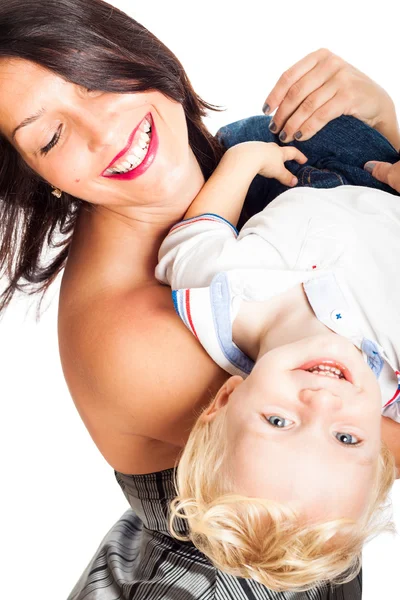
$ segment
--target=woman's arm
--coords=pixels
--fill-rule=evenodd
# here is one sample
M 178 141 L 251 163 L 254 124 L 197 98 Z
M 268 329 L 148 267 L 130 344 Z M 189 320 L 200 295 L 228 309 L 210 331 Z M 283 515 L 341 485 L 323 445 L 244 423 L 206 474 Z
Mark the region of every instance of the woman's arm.
M 397 422 L 390 418 L 385 417 L 381 417 L 381 435 L 383 440 L 389 449 L 392 453 L 395 459 L 397 471 L 397 478 L 400 478 L 400 423 Z
M 127 473 L 142 473 L 155 471 L 174 466 L 176 460 L 200 411 L 207 405 L 228 376 L 212 360 L 176 314 L 171 301 L 171 289 L 156 284 L 118 294 L 103 292 L 92 299 L 89 306 L 82 306 L 79 311 L 64 312 L 59 321 L 60 352 L 66 381 L 80 415 L 99 450 L 114 469 Z
M 327 49 L 321 49 L 308 55 L 284 72 L 266 99 L 263 112 L 270 114 L 277 109 L 273 119 L 275 133 L 281 132 L 282 141 L 289 142 L 295 139 L 306 140 L 310 138 L 330 121 L 342 115 L 351 115 L 370 125 L 384 135 L 398 151 L 400 147 L 400 132 L 394 104 L 387 92 L 366 75 Z

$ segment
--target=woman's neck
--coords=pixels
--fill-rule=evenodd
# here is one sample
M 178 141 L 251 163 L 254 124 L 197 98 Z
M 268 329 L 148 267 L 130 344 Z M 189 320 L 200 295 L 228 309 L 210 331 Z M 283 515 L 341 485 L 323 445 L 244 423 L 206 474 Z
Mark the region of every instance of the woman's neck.
M 132 206 L 100 206 L 94 205 L 82 208 L 76 224 L 64 278 L 75 277 L 81 278 L 82 274 L 96 287 L 96 281 L 102 286 L 109 284 L 113 286 L 133 286 L 155 282 L 154 273 L 158 258 L 158 250 L 169 229 L 182 218 L 188 207 L 204 183 L 204 179 L 197 162 L 190 175 L 192 175 L 173 197 L 163 200 L 152 198 L 150 205 Z
M 84 206 L 78 218 L 75 228 L 63 281 L 65 290 L 67 281 L 74 282 L 78 286 L 85 280 L 85 287 L 96 293 L 97 289 L 109 286 L 123 289 L 155 283 L 154 272 L 157 263 L 159 247 L 171 227 L 180 220 L 204 184 L 204 176 L 193 152 L 190 149 L 188 163 L 182 166 L 179 176 L 171 174 L 170 180 L 160 183 L 149 190 L 148 202 L 131 197 L 112 201 L 107 206 L 99 205 Z

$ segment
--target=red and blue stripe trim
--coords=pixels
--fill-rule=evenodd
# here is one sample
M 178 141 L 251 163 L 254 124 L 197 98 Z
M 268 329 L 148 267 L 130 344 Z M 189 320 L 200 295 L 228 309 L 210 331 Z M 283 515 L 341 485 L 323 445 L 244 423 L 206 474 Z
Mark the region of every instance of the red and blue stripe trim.
M 218 215 L 211 213 L 206 213 L 192 218 L 183 220 L 178 223 L 171 228 L 168 234 L 169 235 L 181 228 L 188 225 L 191 225 L 197 222 L 203 222 L 205 221 L 222 223 L 228 225 L 236 236 L 238 235 L 238 231 L 229 221 Z
M 190 299 L 190 289 L 186 289 L 182 290 L 172 290 L 172 296 L 175 310 L 180 318 L 182 319 L 188 329 L 192 332 L 194 336 L 198 339 L 198 337 L 193 321 L 191 312 Z
M 384 409 L 385 408 L 393 403 L 398 400 L 399 400 L 400 396 L 400 373 L 399 371 L 395 371 L 397 377 L 397 381 L 398 383 L 396 391 L 392 398 L 384 405 Z

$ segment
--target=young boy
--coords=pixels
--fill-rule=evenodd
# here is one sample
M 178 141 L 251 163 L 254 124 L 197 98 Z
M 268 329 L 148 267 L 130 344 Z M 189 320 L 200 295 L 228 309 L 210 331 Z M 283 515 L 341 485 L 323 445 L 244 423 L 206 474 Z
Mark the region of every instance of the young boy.
M 246 223 L 239 235 L 235 228 L 249 185 L 257 173 L 293 185 L 297 183 L 283 165 L 286 160 L 307 161 L 297 149 L 259 142 L 249 142 L 229 148 L 217 169 L 188 210 L 184 220 L 173 228 L 161 246 L 156 276 L 172 287 L 177 313 L 215 361 L 232 375 L 196 424 L 180 462 L 178 479 L 179 495 L 176 514 L 186 513 L 193 540 L 219 567 L 237 575 L 256 577 L 272 589 L 307 589 L 320 580 L 336 580 L 350 568 L 350 579 L 359 567 L 362 542 L 376 529 L 371 520 L 384 500 L 393 480 L 393 464 L 380 439 L 380 413 L 400 423 L 400 322 L 395 301 L 400 292 L 396 261 L 400 242 L 400 199 L 381 191 L 348 186 L 325 190 L 299 188 L 287 191 Z

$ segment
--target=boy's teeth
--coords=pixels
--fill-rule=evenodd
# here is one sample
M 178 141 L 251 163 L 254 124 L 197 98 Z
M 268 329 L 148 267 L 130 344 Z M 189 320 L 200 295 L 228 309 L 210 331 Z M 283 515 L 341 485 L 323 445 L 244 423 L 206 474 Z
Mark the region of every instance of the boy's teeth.
M 344 376 L 341 370 L 336 367 L 321 364 L 316 366 L 309 369 L 308 370 L 309 372 L 325 376 L 337 378 L 339 379 L 344 378 Z

